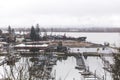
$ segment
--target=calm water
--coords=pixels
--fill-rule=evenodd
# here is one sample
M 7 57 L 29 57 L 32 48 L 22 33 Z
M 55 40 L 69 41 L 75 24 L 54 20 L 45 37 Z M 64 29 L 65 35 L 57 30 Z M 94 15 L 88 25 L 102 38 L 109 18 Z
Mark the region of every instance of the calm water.
M 52 32 L 47 32 L 48 35 L 52 35 L 50 34 L 55 35 L 65 35 L 69 37 L 83 37 L 83 36 L 87 37 L 87 41 L 95 43 L 104 44 L 104 42 L 108 42 L 113 46 L 120 46 L 120 33 L 97 33 L 91 32 L 93 33 L 89 32 L 91 33 L 87 32 L 89 33 L 77 32 L 54 32 L 50 33 Z M 43 35 L 44 35 L 44 32 L 40 33 Z M 23 33 L 22 32 L 22 34 L 23 34 Z
M 7 78 L 9 77 L 13 79 L 11 80 L 43 80 L 41 77 L 41 75 L 46 75 L 48 77 L 54 78 L 56 80 L 84 80 L 84 78 L 80 73 L 82 70 L 75 69 L 75 68 L 77 65 L 76 58 L 74 57 L 62 57 L 57 60 L 53 65 L 48 67 L 47 61 L 35 60 L 31 61 L 31 58 L 36 58 L 36 57 L 21 57 L 21 59 L 13 65 L 9 65 L 5 64 L 1 66 L 0 67 L 0 78 Z M 62 35 L 66 34 L 66 36 L 76 37 L 85 36 L 87 37 L 87 41 L 95 43 L 104 44 L 104 42 L 108 42 L 113 46 L 119 46 L 120 42 L 120 34 L 118 33 L 66 33 L 60 32 L 54 33 L 53 31 L 52 35 Z M 104 65 L 102 59 L 98 57 L 88 57 L 87 59 L 83 58 L 85 62 L 86 65 L 89 66 L 89 70 L 93 73 L 97 72 L 95 73 L 98 75 L 100 76 L 98 77 L 102 77 L 106 75 L 106 80 L 112 80 L 111 75 L 111 74 L 103 69 Z M 112 58 L 110 57 L 106 57 L 104 58 L 112 62 Z M 0 57 L 0 61 L 3 61 L 1 60 L 5 57 Z M 38 55 L 37 58 L 41 58 Z M 48 79 L 50 80 L 52 80 L 53 79 Z M 42 66 L 40 65 L 41 63 L 42 65 Z M 46 69 L 50 68 L 49 69 L 49 70 Z M 45 80 L 47 80 L 47 79 L 43 79 Z M 52 33 L 47 33 L 50 34 Z
M 31 58 L 34 58 L 32 57 L 23 57 L 18 61 L 20 62 L 16 62 L 15 65 L 8 65 L 6 64 L 2 66 L 0 66 L 0 78 L 6 78 L 4 77 L 8 78 L 8 77 L 12 79 L 12 80 L 53 80 L 50 78 L 54 78 L 54 80 L 84 80 L 84 77 L 79 73 L 84 71 L 83 69 L 81 70 L 75 69 L 76 65 L 77 66 L 76 62 L 76 58 L 74 57 L 68 57 L 65 59 L 61 59 L 57 60 L 56 64 L 51 66 L 53 67 L 52 68 L 48 70 L 47 71 L 45 67 L 48 67 L 44 65 L 41 66 L 40 64 L 35 63 L 35 61 L 33 62 L 31 62 Z M 89 58 L 85 59 L 85 63 L 88 67 L 89 65 L 89 70 L 93 73 L 97 72 L 96 73 L 96 75 L 97 75 L 101 78 L 106 75 L 106 80 L 112 80 L 111 74 L 103 69 L 104 65 L 102 61 L 99 57 L 87 57 Z M 47 75 L 48 73 L 49 78 L 47 79 L 44 77 L 44 79 L 40 76 L 44 74 L 44 76 Z M 41 60 L 40 62 L 42 62 Z M 44 66 L 44 69 L 43 67 Z
M 63 32 L 53 32 L 52 35 L 62 35 L 66 34 L 66 36 L 71 37 L 79 37 L 83 36 L 87 37 L 87 41 L 95 43 L 104 44 L 104 42 L 109 42 L 112 46 L 116 46 L 114 45 L 119 46 L 120 44 L 120 33 L 84 33 L 70 32 L 65 32 L 67 33 Z M 47 33 L 50 34 L 52 33 Z

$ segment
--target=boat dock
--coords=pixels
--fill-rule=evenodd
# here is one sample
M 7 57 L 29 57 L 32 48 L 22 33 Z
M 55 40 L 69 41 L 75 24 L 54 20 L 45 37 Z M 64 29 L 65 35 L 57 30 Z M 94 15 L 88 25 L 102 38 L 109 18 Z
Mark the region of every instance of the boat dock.
M 81 70 L 86 69 L 86 66 L 82 56 L 79 54 L 75 56 L 77 64 L 78 65 L 74 68 Z
M 100 76 L 96 74 L 96 72 L 97 71 L 93 72 L 89 70 L 89 66 L 87 66 L 87 63 L 86 65 L 85 60 L 82 54 L 79 54 L 75 56 L 76 58 L 77 66 L 75 68 L 81 71 L 82 69 L 82 72 L 78 72 L 84 77 L 85 80 L 87 79 L 91 79 L 91 78 L 95 80 L 104 80 L 104 76 L 100 77 Z M 101 59 L 105 61 L 107 60 L 103 59 Z M 101 58 L 103 58 L 102 55 Z M 108 69 L 108 66 L 107 67 Z

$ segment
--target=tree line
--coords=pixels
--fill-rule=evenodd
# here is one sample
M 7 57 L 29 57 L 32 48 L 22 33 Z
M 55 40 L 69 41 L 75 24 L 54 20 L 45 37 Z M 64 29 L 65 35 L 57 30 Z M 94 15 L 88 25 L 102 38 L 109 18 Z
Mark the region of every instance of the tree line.
M 41 37 L 40 34 L 41 36 L 40 27 L 39 29 L 39 24 L 37 24 L 35 29 L 33 25 L 31 28 L 30 35 L 31 40 L 34 41 L 39 41 Z

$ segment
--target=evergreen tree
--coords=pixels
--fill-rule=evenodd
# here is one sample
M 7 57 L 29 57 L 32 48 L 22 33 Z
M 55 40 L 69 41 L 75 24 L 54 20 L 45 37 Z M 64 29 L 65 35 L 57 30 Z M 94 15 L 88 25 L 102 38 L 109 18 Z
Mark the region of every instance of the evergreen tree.
M 30 37 L 32 41 L 35 41 L 36 39 L 36 34 L 34 26 L 31 27 Z
M 39 34 L 40 34 L 40 30 L 39 25 L 38 23 L 36 26 L 36 33 Z
M 0 35 L 2 35 L 2 30 L 0 28 Z
M 36 27 L 36 40 L 38 41 L 40 38 L 40 31 L 39 24 L 37 24 Z
M 11 34 L 12 32 L 11 26 L 9 24 L 8 29 L 8 33 Z
M 39 41 L 41 37 L 40 36 L 41 33 L 40 32 L 39 24 L 37 24 L 35 29 L 33 25 L 31 28 L 30 37 L 32 41 Z
M 44 29 L 43 28 L 44 33 L 43 40 L 47 40 L 47 31 Z
M 15 30 L 13 28 L 11 31 L 12 35 L 15 35 Z

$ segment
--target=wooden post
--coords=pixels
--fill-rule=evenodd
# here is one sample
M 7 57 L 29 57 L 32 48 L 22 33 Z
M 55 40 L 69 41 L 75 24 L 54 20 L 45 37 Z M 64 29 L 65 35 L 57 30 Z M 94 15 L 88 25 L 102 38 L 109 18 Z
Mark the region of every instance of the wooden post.
M 95 80 L 96 80 L 96 69 L 94 75 L 95 73 L 94 77 L 95 75 Z

